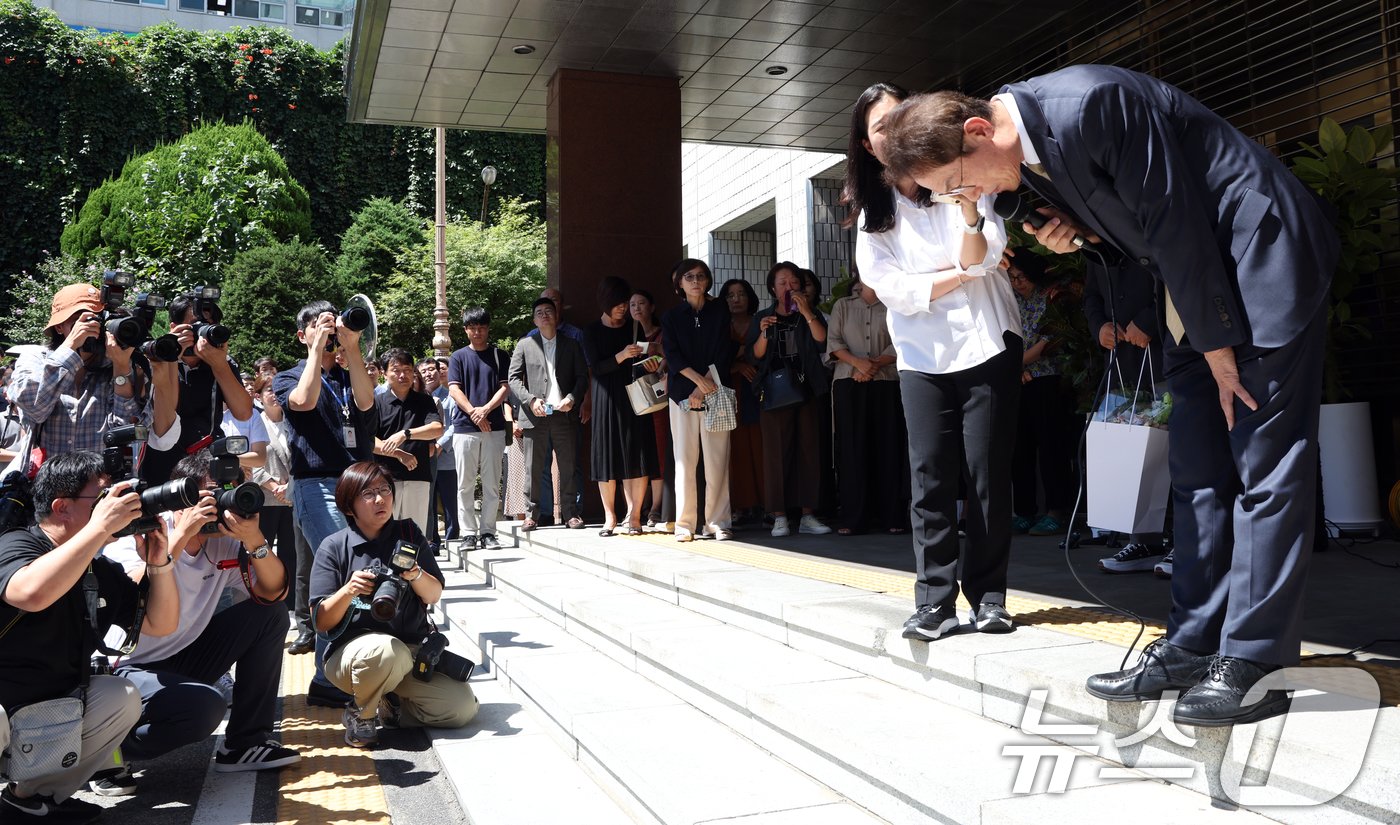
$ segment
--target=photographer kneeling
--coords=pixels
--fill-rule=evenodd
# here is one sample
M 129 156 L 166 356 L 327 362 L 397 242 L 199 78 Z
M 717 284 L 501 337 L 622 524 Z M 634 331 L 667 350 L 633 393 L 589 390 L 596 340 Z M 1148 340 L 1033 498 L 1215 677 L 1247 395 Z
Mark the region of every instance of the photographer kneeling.
M 179 629 L 162 639 L 143 638 L 114 672 L 134 682 L 143 700 L 140 717 L 122 744 L 124 757 L 135 761 L 151 759 L 211 735 L 229 710 L 224 740 L 214 755 L 214 770 L 221 772 L 264 770 L 294 764 L 301 757 L 274 738 L 284 641 L 290 623 L 282 600 L 288 584 L 286 570 L 261 533 L 257 512 L 234 512 L 252 501 L 261 506 L 261 494 L 255 485 L 233 486 L 240 478 L 237 451 L 224 448 L 234 438 L 224 438 L 176 463 L 172 480 L 196 479 L 200 492 L 196 505 L 164 513 L 156 532 L 167 530 L 175 556 L 172 579 L 180 593 Z M 130 794 L 135 788 L 129 765 L 93 775 L 93 791 L 109 796 Z M 124 566 L 133 578 L 140 576 L 131 542 L 118 542 L 103 554 Z M 231 706 L 213 684 L 236 665 L 237 675 Z M 226 586 L 249 595 L 221 612 L 216 610 Z
M 329 536 L 316 551 L 309 592 L 314 626 L 329 642 L 324 668 L 331 682 L 355 698 L 344 710 L 345 742 L 355 747 L 370 747 L 378 741 L 378 726 L 418 725 L 449 728 L 465 726 L 477 713 L 478 703 L 466 679 L 470 669 L 463 660 L 438 647 L 445 639 L 431 627 L 426 608 L 439 600 L 443 589 L 442 577 L 433 554 L 423 551 L 425 540 L 411 519 L 394 520 L 394 481 L 388 470 L 374 462 L 357 462 L 340 476 L 335 493 L 336 504 L 351 525 Z M 436 672 L 422 659 L 438 657 Z M 384 597 L 392 593 L 397 596 L 397 606 Z M 459 667 L 448 668 L 449 659 Z
M 79 450 L 55 456 L 40 468 L 32 490 L 37 525 L 26 529 L 10 508 L 24 491 L 10 483 L 1 485 L 9 530 L 0 537 L 0 701 L 9 716 L 10 749 L 2 770 L 11 781 L 0 794 L 0 817 L 7 821 L 86 822 L 101 814 L 100 806 L 69 798 L 101 764 L 110 764 L 113 752 L 140 715 L 140 696 L 130 681 L 115 676 L 91 675 L 90 658 L 100 643 L 99 629 L 114 625 L 139 631 L 144 639 L 173 632 L 178 624 L 179 604 L 164 534 L 158 531 L 140 540 L 148 585 L 137 586 L 113 563 L 97 553 L 141 513 L 141 499 L 124 480 L 108 489 L 101 456 Z M 86 698 L 73 725 L 80 729 L 80 744 L 75 751 L 60 748 L 50 765 L 41 739 L 25 754 L 25 711 L 40 712 L 39 704 L 74 696 Z

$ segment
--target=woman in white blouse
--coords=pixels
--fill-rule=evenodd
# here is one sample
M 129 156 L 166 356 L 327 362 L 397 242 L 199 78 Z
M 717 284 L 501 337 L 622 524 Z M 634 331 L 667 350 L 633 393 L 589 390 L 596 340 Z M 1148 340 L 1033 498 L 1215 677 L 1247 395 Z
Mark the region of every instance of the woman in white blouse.
M 916 562 L 916 612 L 904 623 L 904 638 L 932 641 L 956 629 L 957 570 L 960 552 L 956 512 L 960 478 L 968 481 L 962 591 L 973 608 L 972 623 L 981 632 L 1010 632 L 1014 624 L 1004 605 L 1012 512 L 1011 461 L 1015 439 L 1022 353 L 1021 329 L 1014 294 L 999 264 L 1007 236 L 992 211 L 990 197 L 971 201 L 959 186 L 948 192 L 933 194 L 907 179 L 890 186 L 883 179 L 881 118 L 909 95 L 895 85 L 880 83 L 865 90 L 854 107 L 843 198 L 848 208 L 847 226 L 859 223 L 855 258 L 861 277 L 887 306 L 909 439 L 912 494 L 912 531 Z

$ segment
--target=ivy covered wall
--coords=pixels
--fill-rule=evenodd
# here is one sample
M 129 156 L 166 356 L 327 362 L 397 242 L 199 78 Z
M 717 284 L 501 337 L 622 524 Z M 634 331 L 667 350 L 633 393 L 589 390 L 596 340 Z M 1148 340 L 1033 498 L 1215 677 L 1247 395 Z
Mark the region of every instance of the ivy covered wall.
M 310 196 L 313 236 L 333 255 L 354 211 L 371 196 L 405 199 L 419 215 L 429 216 L 433 205 L 434 141 L 431 129 L 346 124 L 343 45 L 321 52 L 278 27 L 244 27 L 221 31 L 189 31 L 167 23 L 146 29 L 135 37 L 71 30 L 51 12 L 23 0 L 0 0 L 0 308 L 7 302 L 12 279 L 59 249 L 59 236 L 93 189 L 118 172 L 129 158 L 176 139 L 204 122 L 251 123 L 272 143 Z M 543 205 L 545 195 L 543 136 L 448 130 L 448 211 L 475 217 L 481 204 L 480 168 L 490 163 L 500 171 L 491 196 L 514 196 Z

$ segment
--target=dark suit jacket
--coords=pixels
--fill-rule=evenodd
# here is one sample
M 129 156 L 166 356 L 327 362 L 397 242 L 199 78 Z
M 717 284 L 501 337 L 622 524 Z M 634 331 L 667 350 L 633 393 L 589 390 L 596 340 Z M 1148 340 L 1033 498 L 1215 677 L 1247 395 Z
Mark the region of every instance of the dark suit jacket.
M 520 420 L 522 428 L 533 428 L 538 421 L 530 407 L 534 398 L 547 398 L 549 384 L 548 367 L 544 352 L 544 342 L 542 336 L 531 336 L 520 339 L 512 356 L 509 372 L 509 384 L 511 391 L 523 414 Z M 571 423 L 579 423 L 580 410 L 584 400 L 589 374 L 581 344 L 567 336 L 556 333 L 555 373 L 559 383 L 560 396 L 572 395 L 575 403 L 569 412 L 554 415 L 566 415 Z
M 1068 211 L 1165 283 L 1185 327 L 1187 341 L 1197 352 L 1245 344 L 1271 348 L 1285 345 L 1302 331 L 1326 297 L 1338 253 L 1338 238 L 1320 200 L 1268 151 L 1181 90 L 1146 75 L 1114 67 L 1088 65 L 1072 67 L 1002 88 L 1014 96 L 1029 138 L 1048 173 L 1049 181 L 1026 170 L 1023 182 Z

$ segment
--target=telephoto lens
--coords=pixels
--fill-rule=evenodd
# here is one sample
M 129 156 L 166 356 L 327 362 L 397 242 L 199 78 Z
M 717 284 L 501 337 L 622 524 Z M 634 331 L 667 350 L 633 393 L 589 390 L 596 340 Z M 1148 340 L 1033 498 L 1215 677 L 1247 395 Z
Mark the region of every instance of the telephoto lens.
M 185 509 L 196 505 L 200 497 L 200 487 L 197 479 L 191 478 L 173 479 L 157 486 L 149 487 L 140 491 L 140 497 L 143 516 L 155 516 L 163 512 Z
M 193 325 L 193 331 L 196 336 L 207 341 L 213 346 L 220 347 L 227 343 L 231 336 L 231 329 L 221 324 L 198 322 Z
M 174 362 L 181 356 L 181 350 L 177 336 L 168 334 L 145 342 L 141 344 L 140 351 L 150 360 L 154 362 Z
M 216 497 L 218 509 L 222 518 L 222 512 L 226 510 L 230 511 L 240 518 L 249 518 L 258 514 L 262 508 L 263 500 L 262 489 L 254 482 L 245 482 L 228 489 L 223 489 L 216 492 Z
M 344 310 L 341 314 L 341 319 L 345 327 L 356 332 L 361 332 L 368 328 L 370 324 L 370 314 L 365 308 L 357 306 L 353 306 Z
M 381 564 L 377 558 L 369 569 L 374 571 L 377 577 L 370 610 L 372 617 L 381 622 L 390 622 L 398 612 L 403 592 L 408 586 L 406 582 L 390 568 Z
M 145 337 L 145 330 L 140 322 L 129 316 L 111 317 L 105 324 L 106 331 L 111 334 L 122 348 L 127 349 L 138 346 L 142 343 Z

